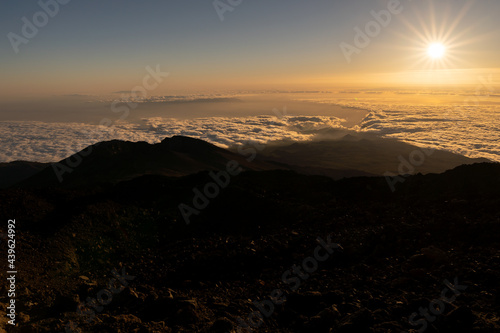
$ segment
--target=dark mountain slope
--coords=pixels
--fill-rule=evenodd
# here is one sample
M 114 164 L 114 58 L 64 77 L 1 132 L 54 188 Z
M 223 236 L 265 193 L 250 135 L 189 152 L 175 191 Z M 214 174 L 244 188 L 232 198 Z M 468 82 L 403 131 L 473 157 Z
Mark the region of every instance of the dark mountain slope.
M 384 177 L 359 177 L 336 181 L 326 177 L 301 175 L 291 171 L 248 171 L 231 178 L 230 183 L 186 224 L 178 208 L 181 203 L 193 206 L 194 188 L 203 191 L 205 185 L 213 180 L 206 170 L 180 178 L 147 173 L 167 164 L 166 174 L 189 168 L 224 167 L 224 163 L 236 155 L 200 142 L 174 138 L 157 145 L 110 142 L 96 148 L 70 176 L 74 185 L 110 177 L 117 183 L 104 187 L 75 186 L 71 187 L 15 188 L 0 191 L 0 215 L 16 219 L 16 251 L 18 270 L 19 329 L 28 332 L 62 332 L 66 323 L 73 320 L 84 332 L 241 332 L 239 317 L 247 323 L 250 314 L 259 310 L 255 303 L 269 300 L 272 291 L 280 289 L 287 300 L 273 306 L 272 313 L 264 317 L 255 332 L 358 332 L 375 333 L 398 332 L 415 328 L 408 323 L 408 317 L 440 296 L 445 279 L 468 287 L 432 321 L 427 321 L 429 332 L 499 332 L 500 257 L 498 236 L 500 232 L 500 165 L 487 163 L 462 166 L 444 173 L 409 176 L 392 193 Z M 123 268 L 136 278 L 89 322 L 77 312 L 77 305 L 100 294 L 113 276 L 110 270 Z M 301 278 L 297 290 L 283 280 L 283 274 L 314 254 L 320 236 L 343 246 Z M 4 312 L 8 301 L 3 283 L 0 301 Z M 7 246 L 2 246 L 1 255 L 6 258 Z M 6 279 L 5 269 L 0 278 Z M 130 161 L 129 156 L 140 157 Z
M 429 155 L 417 147 L 388 139 L 380 139 L 370 135 L 362 135 L 354 136 L 349 134 L 340 139 L 316 142 L 307 142 L 281 145 L 269 144 L 263 150 L 240 148 L 238 153 L 220 148 L 201 140 L 179 136 L 167 138 L 160 143 L 152 145 L 144 142 L 109 141 L 90 146 L 80 152 L 46 168 L 47 164 L 26 163 L 10 164 L 4 169 L 0 168 L 0 176 L 6 185 L 14 184 L 39 170 L 43 170 L 20 185 L 38 187 L 53 186 L 75 187 L 84 185 L 88 187 L 106 185 L 148 174 L 177 177 L 191 174 L 206 170 L 225 170 L 229 161 L 234 161 L 245 170 L 267 170 L 280 169 L 293 170 L 303 174 L 322 175 L 337 179 L 353 177 L 381 175 L 390 172 L 394 174 L 440 173 L 460 165 L 487 161 L 483 159 L 472 159 L 443 151 L 434 151 Z
M 468 287 L 428 325 L 431 332 L 498 332 L 500 277 L 499 232 L 500 164 L 475 164 L 457 168 L 439 175 L 434 174 L 410 176 L 392 193 L 383 177 L 361 177 L 335 181 L 327 177 L 301 175 L 290 171 L 247 171 L 231 179 L 230 184 L 186 226 L 178 209 L 180 203 L 192 204 L 195 188 L 201 189 L 212 180 L 207 171 L 183 177 L 145 175 L 103 188 L 16 188 L 0 191 L 0 215 L 16 219 L 16 254 L 19 259 L 19 293 L 20 330 L 60 333 L 70 319 L 85 332 L 139 331 L 164 332 L 238 332 L 239 317 L 248 322 L 249 315 L 258 309 L 252 302 L 268 300 L 273 290 L 280 289 L 286 298 L 257 328 L 255 332 L 360 332 L 375 333 L 398 332 L 411 329 L 408 318 L 440 296 L 445 279 Z M 97 296 L 112 277 L 111 269 L 122 267 L 136 278 L 88 324 L 77 312 L 78 303 Z M 284 273 L 313 255 L 318 237 L 329 238 L 343 246 L 301 279 L 297 291 L 281 279 Z M 4 289 L 0 301 L 3 305 L 8 301 Z
M 445 151 L 427 151 L 412 145 L 391 139 L 382 139 L 372 135 L 360 134 L 353 135 L 348 134 L 341 139 L 335 140 L 306 142 L 296 143 L 289 145 L 270 145 L 262 153 L 259 158 L 291 165 L 301 166 L 303 170 L 313 170 L 317 168 L 355 170 L 374 175 L 383 175 L 386 171 L 396 174 L 405 173 L 440 173 L 464 164 L 468 164 L 484 162 L 490 162 L 486 159 L 473 159 Z
M 0 163 L 0 188 L 6 188 L 30 177 L 36 174 L 51 164 L 45 163 L 32 162 L 24 161 L 15 161 L 8 163 Z
M 263 170 L 280 168 L 274 164 L 267 162 L 256 162 L 250 163 L 242 156 L 215 146 L 204 141 L 180 136 L 165 139 L 159 144 L 149 144 L 145 142 L 130 142 L 114 140 L 93 145 L 74 155 L 55 164 L 57 171 L 52 167 L 46 169 L 22 183 L 22 186 L 42 187 L 51 186 L 75 187 L 82 186 L 90 187 L 100 185 L 111 184 L 149 174 L 178 177 L 191 174 L 205 170 L 225 170 L 228 162 L 235 161 L 246 170 Z

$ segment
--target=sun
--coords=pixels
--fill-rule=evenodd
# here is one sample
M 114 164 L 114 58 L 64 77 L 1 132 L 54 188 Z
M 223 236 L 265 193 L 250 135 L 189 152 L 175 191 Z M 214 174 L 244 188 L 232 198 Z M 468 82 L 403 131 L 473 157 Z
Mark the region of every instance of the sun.
M 451 7 L 451 2 L 438 10 L 436 8 L 437 1 L 427 1 L 428 9 L 419 10 L 415 7 L 412 15 L 401 16 L 402 23 L 406 26 L 407 30 L 401 31 L 395 31 L 395 34 L 408 43 L 401 44 L 401 48 L 407 50 L 409 67 L 412 70 L 420 71 L 433 70 L 442 70 L 462 67 L 467 68 L 475 65 L 471 61 L 471 56 L 474 49 L 467 47 L 481 39 L 491 38 L 487 35 L 482 35 L 472 34 L 474 26 L 467 25 L 462 22 L 475 2 L 473 1 L 466 1 L 462 8 L 458 7 Z
M 434 59 L 438 59 L 442 58 L 445 54 L 446 50 L 445 46 L 441 43 L 433 43 L 428 46 L 427 51 L 428 56 Z

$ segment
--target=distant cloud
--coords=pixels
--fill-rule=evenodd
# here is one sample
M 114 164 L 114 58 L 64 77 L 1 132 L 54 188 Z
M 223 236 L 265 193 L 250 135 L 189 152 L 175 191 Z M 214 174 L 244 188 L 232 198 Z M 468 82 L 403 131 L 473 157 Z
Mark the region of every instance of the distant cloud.
M 189 119 L 167 118 L 154 117 L 142 119 L 139 123 L 118 122 L 111 128 L 80 123 L 11 122 L 0 122 L 0 162 L 7 162 L 17 160 L 27 160 L 43 162 L 58 161 L 94 143 L 115 139 L 134 141 L 159 142 L 166 137 L 181 135 L 202 139 L 224 148 L 230 147 L 251 140 L 263 143 L 274 141 L 304 141 L 337 138 L 346 130 L 346 121 L 337 117 L 321 116 L 251 116 L 247 117 L 212 117 Z M 419 146 L 423 146 L 446 150 L 472 157 L 482 157 L 500 162 L 500 122 L 497 105 L 493 103 L 489 105 L 470 105 L 466 103 L 449 105 L 439 105 L 391 104 L 386 101 L 368 98 L 358 99 L 352 98 L 336 104 L 348 108 L 370 110 L 367 115 L 360 124 L 351 129 L 359 132 L 393 138 Z M 457 99 L 466 101 L 469 97 L 460 95 Z M 322 99 L 319 103 L 330 103 Z
M 215 103 L 238 102 L 242 102 L 242 100 L 233 95 L 207 94 L 185 95 L 158 95 L 143 97 L 137 97 L 130 91 L 116 91 L 111 94 L 121 94 L 124 100 L 132 99 L 138 103 Z
M 77 94 L 68 94 L 64 95 L 61 96 L 65 97 L 70 97 L 85 98 L 94 97 L 93 95 Z
M 145 141 L 151 143 L 159 142 L 165 138 L 175 135 L 183 135 L 201 139 L 225 148 L 244 143 L 251 140 L 263 143 L 271 141 L 285 140 L 302 141 L 313 139 L 320 129 L 342 128 L 344 120 L 334 117 L 287 117 L 279 118 L 271 116 L 237 117 L 213 117 L 184 120 L 165 118 L 153 118 L 143 119 L 141 124 L 137 124 L 122 122 L 111 127 L 99 126 L 77 123 L 12 122 L 0 122 L 0 139 L 2 146 L 0 153 L 0 162 L 7 162 L 17 160 L 26 160 L 44 162 L 51 162 L 60 160 L 94 143 L 116 139 L 131 141 Z
M 355 128 L 360 131 L 369 132 L 396 139 L 419 146 L 431 147 L 439 149 L 446 150 L 470 157 L 481 157 L 500 162 L 500 134 L 498 130 L 500 123 L 496 106 L 477 106 L 464 103 L 456 105 L 445 106 L 427 105 L 403 105 L 387 106 L 383 108 L 377 107 L 372 107 L 372 111 L 364 119 L 360 125 Z

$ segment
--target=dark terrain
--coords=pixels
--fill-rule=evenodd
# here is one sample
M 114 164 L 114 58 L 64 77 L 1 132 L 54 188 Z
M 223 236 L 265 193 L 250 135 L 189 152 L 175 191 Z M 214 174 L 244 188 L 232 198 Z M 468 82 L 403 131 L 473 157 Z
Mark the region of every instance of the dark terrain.
M 0 188 L 5 188 L 9 187 L 34 175 L 38 173 L 50 165 L 47 163 L 42 163 L 23 161 L 15 161 L 8 163 L 0 163 Z
M 443 173 L 408 176 L 391 191 L 384 177 L 354 177 L 335 180 L 324 176 L 298 174 L 287 162 L 259 158 L 251 163 L 240 155 L 192 139 L 172 138 L 157 146 L 116 142 L 102 143 L 60 184 L 50 167 L 12 187 L 0 191 L 1 214 L 5 219 L 16 219 L 17 293 L 18 328 L 6 327 L 9 332 L 64 332 L 68 322 L 80 327 L 66 332 L 245 332 L 239 318 L 248 323 L 251 313 L 258 323 L 256 302 L 267 304 L 266 314 L 254 332 L 417 332 L 426 325 L 426 332 L 500 332 L 500 164 L 482 163 L 459 166 Z M 214 181 L 208 170 L 225 170 L 229 160 L 236 160 L 245 170 L 230 179 L 229 184 L 186 224 L 179 210 L 180 203 L 193 207 L 194 188 L 203 191 L 205 185 Z M 284 273 L 314 254 L 319 238 L 341 245 L 307 275 L 302 269 L 299 289 L 281 280 Z M 102 307 L 96 302 L 95 319 L 91 315 L 92 304 L 83 308 L 83 315 L 77 313 L 78 304 L 102 296 L 102 290 L 108 289 L 113 269 L 136 277 L 127 281 L 128 286 L 112 296 L 112 301 Z M 468 287 L 435 314 L 415 316 L 416 327 L 408 324 L 408 318 L 441 297 L 445 279 L 453 283 Z M 277 289 L 281 290 L 286 301 L 275 301 L 270 309 L 271 294 Z M 7 300 L 6 284 L 1 284 L 0 301 L 5 311 Z M 327 169 L 352 171 L 340 164 Z M 2 257 L 6 258 L 6 241 L 2 240 Z M 5 281 L 5 269 L 0 276 Z M 0 231 L 6 232 L 5 222 Z
M 424 154 L 422 150 L 415 146 L 390 139 L 382 139 L 368 133 L 356 133 L 351 131 L 331 130 L 321 134 L 328 140 L 299 143 L 286 142 L 265 145 L 251 144 L 230 150 L 226 150 L 197 139 L 179 136 L 164 139 L 160 144 L 150 144 L 143 142 L 126 142 L 117 140 L 97 143 L 55 164 L 57 173 L 51 163 L 42 163 L 19 161 L 8 163 L 0 163 L 0 188 L 5 188 L 20 183 L 25 186 L 46 187 L 93 187 L 104 186 L 146 175 L 158 175 L 180 177 L 206 170 L 223 170 L 230 159 L 236 161 L 243 169 L 256 171 L 281 169 L 297 171 L 302 174 L 323 175 L 335 179 L 362 176 L 379 176 L 387 172 L 398 174 L 402 159 L 409 163 L 411 155 L 415 153 L 425 156 L 414 167 L 414 173 L 440 173 L 464 164 L 489 162 L 482 158 L 473 159 L 445 151 L 432 151 Z M 408 167 L 402 167 L 404 172 L 408 172 Z

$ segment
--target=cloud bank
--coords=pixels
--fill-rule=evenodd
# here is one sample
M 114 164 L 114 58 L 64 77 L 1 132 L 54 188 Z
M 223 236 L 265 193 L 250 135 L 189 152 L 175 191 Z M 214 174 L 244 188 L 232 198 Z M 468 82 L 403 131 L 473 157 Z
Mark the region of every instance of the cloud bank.
M 156 143 L 167 137 L 175 135 L 182 135 L 202 139 L 224 148 L 240 144 L 252 140 L 261 143 L 284 140 L 291 141 L 304 141 L 311 140 L 319 130 L 334 128 L 344 128 L 343 124 L 344 120 L 335 117 L 315 116 L 302 116 L 298 117 L 286 116 L 280 118 L 272 116 L 254 116 L 250 117 L 214 117 L 191 119 L 184 120 L 158 117 L 143 119 L 140 124 L 121 122 L 109 127 L 92 125 L 80 123 L 50 123 L 30 121 L 20 121 L 0 122 L 0 145 L 2 149 L 0 153 L 0 162 L 8 162 L 18 160 L 25 160 L 41 162 L 51 162 L 58 161 L 94 143 L 116 139 L 136 142 L 141 141 Z
M 248 114 L 228 116 L 224 114 L 210 117 L 182 119 L 174 115 L 159 118 L 155 113 L 145 115 L 147 110 L 141 110 L 142 118 L 133 119 L 129 122 L 119 122 L 110 127 L 90 125 L 82 122 L 60 123 L 29 121 L 0 121 L 0 162 L 23 160 L 46 162 L 58 161 L 94 143 L 115 139 L 155 143 L 174 135 L 183 135 L 201 139 L 226 148 L 252 140 L 261 143 L 273 141 L 305 141 L 332 137 L 331 132 L 342 133 L 339 129 L 363 132 L 396 139 L 419 146 L 446 150 L 470 157 L 481 157 L 500 162 L 500 119 L 498 115 L 500 100 L 497 95 L 489 91 L 483 96 L 474 91 L 354 91 L 342 91 L 331 99 L 325 95 L 297 96 L 297 100 L 307 100 L 308 104 L 292 104 L 294 110 L 308 115 L 298 116 L 261 116 Z M 312 114 L 315 103 L 326 105 L 337 105 L 341 112 L 331 106 L 324 110 L 325 114 L 335 114 L 339 117 Z M 359 115 L 359 120 L 353 121 L 355 114 Z M 470 100 L 479 99 L 481 103 L 474 103 Z M 203 110 L 207 109 L 207 104 L 202 103 Z M 218 104 L 213 108 L 220 109 L 222 105 Z M 250 103 L 249 108 L 256 106 Z M 170 96 L 162 96 L 162 100 Z

